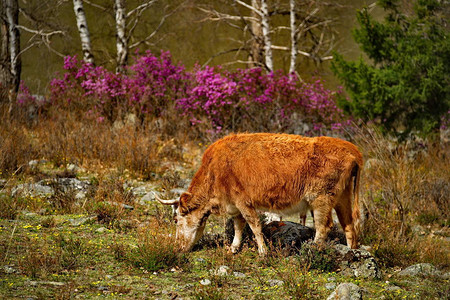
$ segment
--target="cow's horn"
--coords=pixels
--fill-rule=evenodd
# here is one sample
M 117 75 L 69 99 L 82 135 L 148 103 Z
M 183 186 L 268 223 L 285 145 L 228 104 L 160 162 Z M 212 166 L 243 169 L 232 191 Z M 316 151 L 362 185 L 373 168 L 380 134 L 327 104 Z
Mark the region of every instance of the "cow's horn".
M 158 193 L 153 192 L 156 199 L 157 200 L 162 204 L 167 205 L 175 205 L 179 203 L 179 199 L 175 199 L 165 200 L 160 198 L 157 194 Z

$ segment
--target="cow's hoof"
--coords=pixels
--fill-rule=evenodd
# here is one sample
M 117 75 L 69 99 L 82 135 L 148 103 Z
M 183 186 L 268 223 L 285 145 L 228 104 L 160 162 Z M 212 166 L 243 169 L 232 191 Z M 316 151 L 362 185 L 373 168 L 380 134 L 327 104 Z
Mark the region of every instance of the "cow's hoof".
M 233 254 L 237 254 L 239 251 L 240 246 L 239 248 L 239 246 L 235 246 L 231 245 L 230 249 Z

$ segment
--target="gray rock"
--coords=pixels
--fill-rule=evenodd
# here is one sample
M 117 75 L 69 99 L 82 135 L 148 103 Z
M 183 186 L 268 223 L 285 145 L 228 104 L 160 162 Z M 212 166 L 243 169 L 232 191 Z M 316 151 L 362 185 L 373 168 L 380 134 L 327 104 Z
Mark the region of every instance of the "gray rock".
M 397 274 L 397 275 L 402 276 L 437 276 L 441 275 L 440 271 L 434 266 L 432 264 L 426 263 L 421 263 L 414 265 L 410 266 L 403 270 L 398 273 Z
M 77 178 L 59 178 L 54 180 L 48 181 L 40 181 L 41 184 L 46 183 L 49 185 L 53 185 L 55 186 L 61 191 L 65 193 L 74 192 L 78 192 L 80 191 L 87 192 L 91 185 L 87 182 L 78 180 Z
M 402 290 L 400 287 L 393 285 L 389 285 L 385 287 L 386 292 L 387 291 L 394 292 Z
M 223 265 L 221 266 L 216 270 L 212 272 L 215 275 L 221 276 L 225 276 L 229 274 L 230 268 L 227 266 Z
M 66 167 L 67 171 L 75 173 L 82 171 L 84 171 L 83 169 L 74 164 L 68 164 Z
M 243 273 L 239 272 L 233 272 L 233 276 L 237 278 L 244 278 L 247 276 Z
M 92 223 L 98 218 L 95 216 L 90 216 L 88 217 L 84 217 L 73 219 L 68 219 L 68 223 L 69 222 L 71 226 L 77 227 L 85 224 Z
M 4 267 L 2 268 L 5 273 L 8 274 L 13 274 L 17 272 L 18 271 L 11 266 L 7 265 L 4 265 L 6 266 L 2 266 Z
M 23 216 L 27 218 L 31 219 L 37 216 L 38 216 L 38 214 L 34 212 L 30 212 L 25 210 L 26 211 L 22 211 Z
M 156 192 L 152 192 L 154 191 L 146 193 L 144 196 L 143 195 L 139 202 L 141 205 L 145 205 L 156 200 L 155 193 Z
M 368 251 L 361 249 L 350 249 L 349 247 L 339 244 L 337 244 L 333 247 L 339 252 L 341 273 L 346 276 L 354 276 L 360 278 L 367 278 L 380 279 L 381 274 L 379 268 L 375 259 Z
M 104 227 L 101 227 L 97 229 L 96 232 L 101 233 L 103 233 L 107 231 L 108 229 Z
M 10 194 L 14 197 L 18 196 L 27 197 L 45 198 L 49 198 L 53 196 L 55 192 L 54 189 L 49 186 L 41 184 L 42 183 L 27 183 L 23 184 L 20 184 L 13 188 Z
M 79 201 L 79 200 L 83 200 L 86 199 L 86 193 L 84 191 L 80 191 L 75 194 L 75 199 Z
M 26 281 L 26 283 L 32 286 L 43 285 L 59 286 L 63 286 L 67 283 L 62 282 L 48 281 Z
M 335 299 L 344 300 L 358 300 L 362 299 L 362 295 L 361 290 L 358 286 L 352 283 L 341 283 L 335 290 L 327 299 L 328 300 L 337 300 Z
M 336 288 L 336 283 L 332 282 L 331 283 L 327 283 L 325 284 L 325 288 L 328 290 L 332 290 Z
M 211 284 L 211 281 L 208 279 L 202 279 L 200 282 L 200 284 L 206 286 Z
M 202 258 L 197 258 L 196 261 L 200 263 L 206 263 L 206 260 Z
M 413 227 L 412 225 L 411 231 L 420 236 L 424 236 L 427 232 L 427 231 L 423 226 L 419 225 L 414 225 Z
M 39 160 L 31 160 L 30 162 L 29 160 L 28 166 L 32 169 L 36 169 L 39 164 Z
M 269 286 L 273 287 L 274 286 L 282 286 L 284 283 L 284 281 L 275 279 L 272 279 L 268 280 L 268 282 Z
M 186 189 L 182 188 L 173 188 L 175 189 L 171 189 L 170 191 L 173 195 L 174 194 L 175 197 L 180 197 L 181 195 L 182 194 L 186 192 Z
M 125 204 L 122 204 L 122 207 L 127 210 L 132 210 L 135 208 L 133 206 Z
M 131 193 L 136 197 L 142 197 L 154 191 L 155 187 L 155 186 L 147 184 L 143 184 L 145 185 L 138 186 L 131 189 Z

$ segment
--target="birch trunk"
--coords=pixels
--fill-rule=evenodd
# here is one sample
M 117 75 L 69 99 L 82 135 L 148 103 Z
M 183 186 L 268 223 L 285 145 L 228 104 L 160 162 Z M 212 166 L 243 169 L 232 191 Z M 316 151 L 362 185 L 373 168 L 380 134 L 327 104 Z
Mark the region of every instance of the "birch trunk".
M 20 51 L 20 33 L 17 26 L 18 24 L 18 16 L 19 8 L 17 0 L 3 0 L 0 7 L 1 31 L 1 40 L 0 75 L 0 102 L 9 101 L 9 112 L 11 112 L 14 102 L 16 98 L 20 83 L 21 67 L 21 60 L 19 55 Z
M 80 36 L 83 55 L 84 61 L 90 63 L 94 64 L 94 58 L 92 52 L 90 36 L 87 24 L 87 22 L 83 5 L 83 0 L 73 0 L 73 4 L 78 28 Z
M 264 40 L 262 32 L 261 22 L 253 20 L 256 19 L 260 20 L 260 16 L 253 10 L 250 11 L 252 19 L 251 24 L 251 30 L 252 36 L 250 54 L 251 59 L 254 63 L 249 65 L 250 68 L 257 67 L 264 65 L 264 54 L 263 56 L 264 48 Z M 260 0 L 252 0 L 251 4 L 255 9 L 260 10 Z
M 269 13 L 268 10 L 267 1 L 265 0 L 261 0 L 261 10 L 262 14 L 261 21 L 263 35 L 264 39 L 265 61 L 266 67 L 269 71 L 273 71 L 273 64 L 272 45 L 270 35 Z
M 117 61 L 116 72 L 120 73 L 124 72 L 128 57 L 128 44 L 125 31 L 126 29 L 125 1 L 126 0 L 115 0 L 115 4 L 114 9 L 115 9 L 116 27 L 116 31 L 117 37 L 116 41 L 117 55 Z
M 292 74 L 296 71 L 296 64 L 298 48 L 297 34 L 296 25 L 295 4 L 295 0 L 290 0 L 290 19 L 291 41 L 291 51 L 290 64 L 289 73 Z

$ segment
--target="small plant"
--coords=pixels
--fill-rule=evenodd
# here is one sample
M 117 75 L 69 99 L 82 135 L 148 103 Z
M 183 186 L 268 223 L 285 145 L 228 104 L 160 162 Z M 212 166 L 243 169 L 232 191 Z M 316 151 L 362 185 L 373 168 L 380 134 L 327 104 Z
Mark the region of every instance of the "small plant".
M 420 213 L 417 217 L 417 222 L 422 225 L 429 225 L 437 222 L 440 218 L 438 215 L 432 213 L 428 213 L 424 212 L 425 213 Z
M 309 266 L 310 269 L 315 269 L 320 270 L 325 272 L 329 272 L 336 271 L 338 267 L 338 255 L 336 250 L 329 243 L 324 246 L 320 246 L 312 243 L 304 243 L 301 248 L 299 253 L 297 257 L 301 265 Z
M 179 266 L 187 263 L 187 259 L 185 254 L 179 252 L 175 243 L 175 239 L 170 235 L 161 233 L 161 229 L 151 230 L 148 232 L 143 234 L 142 239 L 134 250 L 133 248 L 129 256 L 129 261 L 135 266 L 150 271 L 157 271 L 163 269 L 169 269 L 173 267 Z
M 79 239 L 71 237 L 65 237 L 59 234 L 52 243 L 46 242 L 39 242 L 31 240 L 26 244 L 26 247 L 23 251 L 23 255 L 19 261 L 23 272 L 27 275 L 33 278 L 39 278 L 47 276 L 49 274 L 58 274 L 65 270 L 72 270 L 81 266 L 85 255 L 89 254 L 89 250 L 83 242 Z
M 60 234 L 55 241 L 59 248 L 59 263 L 62 268 L 68 270 L 72 270 L 76 268 L 81 264 L 83 256 L 89 253 L 88 248 L 81 239 L 71 237 L 66 237 Z
M 301 272 L 296 271 L 292 272 L 288 272 L 284 273 L 282 277 L 283 281 L 283 288 L 287 294 L 293 299 L 320 299 L 320 298 L 315 290 L 314 286 L 312 281 L 307 273 L 306 269 Z
M 401 266 L 405 267 L 418 260 L 418 255 L 416 247 L 411 247 L 411 244 L 405 241 L 403 242 L 389 242 L 385 241 L 383 242 L 375 244 L 375 248 L 374 255 L 379 263 L 385 267 L 390 267 Z
M 120 228 L 121 226 L 120 221 L 126 218 L 131 213 L 123 206 L 126 204 L 132 204 L 133 199 L 131 193 L 124 189 L 124 185 L 122 180 L 117 180 L 117 178 L 112 177 L 101 181 L 94 197 L 96 201 L 89 210 L 93 211 L 97 216 L 98 223 L 99 222 L 106 225 L 109 229 L 114 228 Z
M 218 288 L 215 284 L 214 286 L 207 286 L 197 287 L 193 293 L 191 298 L 198 300 L 216 300 L 229 299 L 224 292 L 222 288 Z
M 111 247 L 111 249 L 113 253 L 114 258 L 119 261 L 126 261 L 127 259 L 127 254 L 129 249 L 123 244 L 121 243 L 114 243 Z
M 60 256 L 55 252 L 49 250 L 48 247 L 36 247 L 36 245 L 27 247 L 22 258 L 21 265 L 23 273 L 32 278 L 39 278 L 45 276 L 46 274 L 59 273 L 62 269 L 60 263 Z
M 57 224 L 56 218 L 53 216 L 47 216 L 47 217 L 43 219 L 41 223 L 44 228 L 54 228 Z
M 110 203 L 104 202 L 98 202 L 95 207 L 94 211 L 97 216 L 97 221 L 102 224 L 106 225 L 106 227 L 110 229 L 119 227 L 119 221 L 124 217 L 125 211 L 120 205 L 115 205 Z
M 17 201 L 17 199 L 8 195 L 1 193 L 0 194 L 0 218 L 4 219 L 8 219 L 12 220 L 16 219 L 20 206 Z

